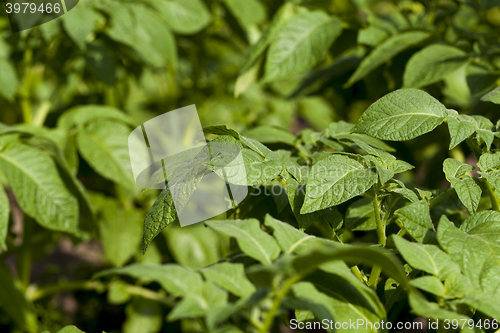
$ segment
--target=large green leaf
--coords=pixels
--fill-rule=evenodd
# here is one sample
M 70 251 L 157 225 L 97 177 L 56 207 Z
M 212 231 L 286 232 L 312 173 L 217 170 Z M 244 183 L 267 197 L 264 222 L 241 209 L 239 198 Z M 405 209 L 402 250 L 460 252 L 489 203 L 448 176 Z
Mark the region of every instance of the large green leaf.
M 134 124 L 132 120 L 129 116 L 118 109 L 109 106 L 95 105 L 88 104 L 90 105 L 78 106 L 65 111 L 58 119 L 57 126 L 66 130 L 70 129 L 74 126 L 81 127 L 93 120 L 100 120 L 107 119 L 119 121 L 133 126 Z
M 467 63 L 467 58 L 464 52 L 456 47 L 439 44 L 433 44 L 424 48 L 420 51 L 414 54 L 407 63 L 403 79 L 404 83 L 403 87 L 409 87 L 418 88 L 426 86 L 439 81 L 449 74 L 457 70 L 465 64 Z
M 498 295 L 498 288 L 500 284 L 500 244 L 498 235 L 500 234 L 500 213 L 493 211 L 483 211 L 469 217 L 458 230 L 444 215 L 440 220 L 437 234 L 439 243 L 442 247 L 460 267 L 462 271 L 472 284 L 476 288 L 487 294 Z
M 10 204 L 7 196 L 5 191 L 1 185 L 0 187 L 0 248 L 5 251 L 7 250 L 6 239 L 8 231 L 9 220 L 10 214 Z
M 104 177 L 129 189 L 134 189 L 135 186 L 129 154 L 128 141 L 130 130 L 125 124 L 109 120 L 104 120 L 100 121 L 94 121 L 88 124 L 83 130 L 79 132 L 77 138 L 79 150 L 83 157 L 95 171 Z
M 397 248 L 403 257 L 413 268 L 421 270 L 433 275 L 442 280 L 444 280 L 452 276 L 460 273 L 460 269 L 456 263 L 452 261 L 449 255 L 444 252 L 435 245 L 426 245 L 407 241 L 405 239 L 398 236 L 393 236 L 393 240 Z
M 47 154 L 36 149 L 22 144 L 14 144 L 0 151 L 0 168 L 11 186 L 18 202 L 25 213 L 36 219 L 38 223 L 48 229 L 68 232 L 76 235 L 80 233 L 78 226 L 79 207 L 76 198 L 71 195 L 61 179 L 58 171 L 54 162 Z
M 404 50 L 412 46 L 420 43 L 429 37 L 430 37 L 430 33 L 422 31 L 408 31 L 393 36 L 389 38 L 376 47 L 370 54 L 363 59 L 358 67 L 346 84 L 346 86 L 350 86 L 356 82 L 364 78 L 375 69 L 391 59 Z
M 370 311 L 366 304 L 361 303 L 354 293 L 350 293 L 345 290 L 346 286 L 341 287 L 336 283 L 336 288 L 329 288 L 328 284 L 320 285 L 307 282 L 300 282 L 291 287 L 295 296 L 323 306 L 329 311 L 334 319 L 333 322 L 337 322 L 341 323 L 350 321 L 355 322 L 358 320 L 362 321 L 366 324 L 357 328 L 356 332 L 364 333 L 369 332 L 378 332 L 378 329 L 374 328 L 373 324 L 382 320 L 377 315 Z
M 304 245 L 309 240 L 315 238 L 314 236 L 308 235 L 298 230 L 292 226 L 288 224 L 275 219 L 271 215 L 266 215 L 265 220 L 265 225 L 273 229 L 273 235 L 277 241 L 283 252 L 288 253 L 292 253 L 300 246 Z
M 266 82 L 284 78 L 301 73 L 315 65 L 325 54 L 327 50 L 338 36 L 342 30 L 342 22 L 335 17 L 330 17 L 321 11 L 307 12 L 298 13 L 280 27 L 276 34 L 276 38 L 272 43 L 269 49 L 266 62 L 265 77 Z
M 19 327 L 28 332 L 33 333 L 40 332 L 37 328 L 38 325 L 37 320 L 37 316 L 34 312 L 33 306 L 29 304 L 20 288 L 14 280 L 10 272 L 3 262 L 0 265 L 0 283 L 2 287 L 0 289 L 0 306 L 2 309 Z
M 193 34 L 198 32 L 208 25 L 210 23 L 211 19 L 210 13 L 202 0 L 174 0 L 162 1 L 156 0 L 151 2 L 163 17 L 170 27 L 177 33 L 182 34 Z
M 263 4 L 257 0 L 237 1 L 239 0 L 224 0 L 225 4 L 243 27 L 249 27 L 255 24 L 261 23 L 266 17 L 266 10 Z
M 92 9 L 82 5 L 83 6 L 79 6 L 78 10 L 74 10 L 67 13 L 62 17 L 63 25 L 66 31 L 71 38 L 81 49 L 85 49 L 86 41 L 87 37 L 94 31 L 96 25 L 99 18 L 99 15 Z
M 224 238 L 214 231 L 206 228 L 203 225 L 199 224 L 185 227 L 181 227 L 174 225 L 166 229 L 164 233 L 170 251 L 176 262 L 190 269 L 198 269 L 212 264 L 216 262 L 220 259 L 220 251 Z
M 431 218 L 427 201 L 421 200 L 422 201 L 415 202 L 397 210 L 395 214 L 403 224 L 405 228 L 412 237 L 419 242 L 429 242 L 435 239 L 435 230 Z
M 154 333 L 160 331 L 163 323 L 163 311 L 161 306 L 158 302 L 140 297 L 135 297 L 127 306 L 125 310 L 126 318 L 125 322 L 123 324 L 123 333 L 147 332 Z
M 355 128 L 355 132 L 367 134 L 380 139 L 395 141 L 404 141 L 412 139 L 431 131 L 443 122 L 447 114 L 445 106 L 428 94 L 420 90 L 414 89 L 400 89 L 386 95 L 374 103 L 364 112 Z
M 199 292 L 203 287 L 203 281 L 201 275 L 179 265 L 173 264 L 159 265 L 147 263 L 138 263 L 123 267 L 108 269 L 100 272 L 95 275 L 94 278 L 103 277 L 113 275 L 126 275 L 140 280 L 144 283 L 157 282 L 167 291 L 173 294 L 181 296 L 185 296 L 190 294 Z
M 332 155 L 321 160 L 313 166 L 310 177 L 307 181 L 307 187 L 305 200 L 300 213 L 309 213 L 340 204 L 348 200 L 369 190 L 376 181 L 377 177 L 376 173 L 371 169 L 367 168 L 357 161 L 346 156 L 342 155 Z
M 261 229 L 259 221 L 255 219 L 250 219 L 246 220 L 236 220 L 214 221 L 209 221 L 205 222 L 207 226 L 228 236 L 235 238 L 241 250 L 246 254 L 264 264 L 269 264 L 279 256 L 280 249 L 274 238 Z

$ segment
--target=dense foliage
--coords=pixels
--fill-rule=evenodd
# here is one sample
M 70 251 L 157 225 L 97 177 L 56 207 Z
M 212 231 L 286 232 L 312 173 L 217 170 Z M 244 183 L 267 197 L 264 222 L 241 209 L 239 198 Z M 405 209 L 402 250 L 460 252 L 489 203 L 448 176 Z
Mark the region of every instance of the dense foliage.
M 420 317 L 439 322 L 438 332 L 489 332 L 499 330 L 500 310 L 500 120 L 500 0 L 381 1 L 371 0 L 140 0 L 81 0 L 77 7 L 57 20 L 13 35 L 6 16 L 0 16 L 0 182 L 6 190 L 0 190 L 0 329 L 15 332 L 81 332 L 280 332 L 292 321 L 342 323 L 351 321 L 409 323 Z M 243 155 L 250 194 L 237 208 L 204 223 L 180 228 L 169 191 L 141 190 L 133 180 L 127 143 L 132 129 L 159 114 L 196 103 L 208 141 L 238 144 Z M 362 325 L 355 332 L 383 332 L 388 330 Z M 195 164 L 185 165 L 186 176 Z

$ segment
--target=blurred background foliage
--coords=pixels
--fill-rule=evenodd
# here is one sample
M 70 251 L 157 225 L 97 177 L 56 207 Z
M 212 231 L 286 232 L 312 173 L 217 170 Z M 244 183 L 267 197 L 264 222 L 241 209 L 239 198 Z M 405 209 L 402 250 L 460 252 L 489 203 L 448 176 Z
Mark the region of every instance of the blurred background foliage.
M 467 56 L 466 62 L 419 85 L 447 106 L 466 114 L 480 114 L 492 119 L 498 118 L 498 105 L 479 101 L 482 95 L 499 85 L 500 55 L 500 3 L 495 0 L 382 1 L 372 0 L 155 0 L 128 1 L 110 0 L 80 0 L 79 5 L 60 19 L 14 34 L 10 31 L 9 22 L 2 9 L 0 16 L 0 122 L 21 132 L 0 136 L 0 147 L 13 140 L 13 135 L 26 141 L 48 137 L 63 152 L 68 174 L 81 182 L 87 190 L 80 191 L 80 207 L 93 207 L 97 227 L 82 234 L 55 232 L 33 223 L 29 243 L 21 241 L 28 231 L 22 222 L 22 214 L 9 193 L 13 213 L 7 241 L 8 249 L 0 255 L 21 280 L 20 285 L 34 304 L 41 328 L 54 331 L 70 322 L 91 333 L 99 330 L 132 332 L 159 331 L 169 332 L 197 330 L 197 321 L 186 320 L 163 324 L 164 309 L 155 302 L 133 297 L 149 291 L 117 280 L 106 286 L 91 282 L 76 284 L 67 281 L 85 280 L 104 267 L 119 266 L 132 262 L 177 262 L 189 268 L 204 267 L 229 254 L 229 240 L 201 226 L 186 230 L 173 226 L 156 239 L 144 257 L 141 253 L 142 222 L 147 211 L 158 195 L 156 191 L 139 192 L 127 176 L 126 157 L 114 155 L 115 162 L 98 162 L 93 155 L 98 148 L 79 142 L 78 128 L 86 127 L 98 142 L 126 139 L 131 128 L 162 113 L 196 103 L 203 126 L 223 124 L 242 132 L 260 126 L 280 127 L 296 134 L 325 130 L 330 122 L 342 120 L 355 123 L 367 106 L 382 96 L 403 86 L 405 69 L 411 57 L 432 43 L 452 46 Z M 446 157 L 447 129 L 440 129 L 415 141 L 393 144 L 399 157 L 417 167 L 405 177 L 424 187 L 443 182 L 444 176 L 436 171 Z M 309 49 L 301 49 L 303 62 L 273 63 L 278 42 L 287 38 L 292 29 L 276 29 L 292 17 L 305 12 L 317 13 L 319 20 L 337 18 L 326 36 Z M 9 311 L 0 313 L 0 324 L 6 329 L 17 327 Z M 460 146 L 451 153 L 466 158 L 470 153 L 465 146 Z M 425 34 L 421 39 L 405 37 L 405 33 Z M 26 261 L 33 264 L 31 269 L 22 266 Z

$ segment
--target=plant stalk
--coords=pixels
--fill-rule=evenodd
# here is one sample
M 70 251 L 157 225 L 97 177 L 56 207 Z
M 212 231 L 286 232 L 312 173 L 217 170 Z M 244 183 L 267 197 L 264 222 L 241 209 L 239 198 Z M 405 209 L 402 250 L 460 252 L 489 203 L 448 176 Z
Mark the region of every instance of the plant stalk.
M 486 181 L 485 183 L 489 194 L 493 210 L 500 212 L 500 199 L 497 194 L 495 189 Z

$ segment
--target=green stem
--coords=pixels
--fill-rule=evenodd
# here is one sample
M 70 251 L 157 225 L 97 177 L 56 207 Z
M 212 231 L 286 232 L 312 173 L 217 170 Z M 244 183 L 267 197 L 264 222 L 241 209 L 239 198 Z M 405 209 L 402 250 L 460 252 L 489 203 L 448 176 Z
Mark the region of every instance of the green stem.
M 265 320 L 263 324 L 259 330 L 259 333 L 265 333 L 269 332 L 271 328 L 282 301 L 283 297 L 289 292 L 291 288 L 294 284 L 302 279 L 302 274 L 297 274 L 288 280 L 280 291 L 276 293 L 272 306 L 266 316 Z
M 23 242 L 19 249 L 17 260 L 18 275 L 25 291 L 27 289 L 30 283 L 31 276 L 32 250 L 32 242 L 33 230 L 35 222 L 32 218 L 26 215 L 24 216 L 23 235 Z
M 379 277 L 380 279 L 381 271 L 382 271 L 380 266 L 376 265 L 374 265 L 371 272 L 369 279 L 369 284 L 372 288 L 372 289 L 376 290 L 377 288 Z
M 30 98 L 31 73 L 31 69 L 33 54 L 33 52 L 31 48 L 27 48 L 24 53 L 23 66 L 24 64 L 24 81 L 21 93 L 21 106 L 23 117 L 24 123 L 28 124 L 31 123 L 32 113 L 32 108 Z
M 449 188 L 449 189 L 439 195 L 431 200 L 429 206 L 431 208 L 433 207 L 448 197 L 454 194 L 455 193 L 455 189 L 453 188 Z
M 386 246 L 386 236 L 385 225 L 382 220 L 381 217 L 377 194 L 375 193 L 372 198 L 373 202 L 374 213 L 376 221 L 377 227 L 377 231 L 379 243 L 380 244 L 384 247 Z
M 356 265 L 352 267 L 351 266 L 351 270 L 356 277 L 363 283 L 365 283 L 365 280 L 364 280 L 360 270 L 359 269 L 357 265 Z
M 491 200 L 492 208 L 493 210 L 498 211 L 500 212 L 500 200 L 494 188 L 486 181 L 485 183 Z

